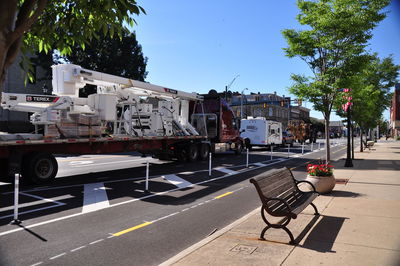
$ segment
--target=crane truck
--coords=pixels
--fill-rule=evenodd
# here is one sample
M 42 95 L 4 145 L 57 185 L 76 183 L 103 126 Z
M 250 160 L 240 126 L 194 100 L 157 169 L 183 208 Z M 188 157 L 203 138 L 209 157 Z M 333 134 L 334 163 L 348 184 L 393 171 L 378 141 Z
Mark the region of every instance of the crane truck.
M 134 151 L 164 159 L 176 158 L 181 161 L 205 160 L 211 152 L 232 150 L 239 154 L 243 146 L 232 110 L 221 102 L 215 106 L 215 99 L 209 99 L 196 93 L 190 93 L 87 69 L 71 64 L 52 65 L 52 95 L 42 95 L 7 93 L 2 92 L 1 107 L 5 109 L 32 113 L 29 118 L 36 130 L 32 133 L 0 133 L 0 176 L 13 176 L 16 172 L 22 175 L 23 180 L 39 184 L 47 183 L 54 180 L 59 167 L 53 154 L 95 154 Z M 85 98 L 79 97 L 79 90 L 87 84 L 95 85 L 98 92 Z M 205 108 L 210 102 L 219 110 Z

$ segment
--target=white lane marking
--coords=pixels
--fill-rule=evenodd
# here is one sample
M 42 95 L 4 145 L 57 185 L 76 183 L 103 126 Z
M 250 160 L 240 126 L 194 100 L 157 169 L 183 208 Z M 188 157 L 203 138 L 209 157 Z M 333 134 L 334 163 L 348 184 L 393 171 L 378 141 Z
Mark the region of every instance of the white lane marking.
M 181 172 L 178 174 L 185 174 L 186 175 L 193 174 L 196 172 L 188 171 L 186 172 Z
M 43 201 L 46 201 L 54 203 L 58 205 L 65 205 L 65 203 L 59 202 L 56 200 L 61 200 L 73 198 L 72 196 L 68 195 L 67 195 L 56 197 L 49 199 L 39 197 L 35 195 L 31 195 L 26 193 L 20 192 L 20 194 L 35 198 L 40 198 L 40 200 L 21 204 L 18 205 L 19 208 L 22 208 L 36 205 L 43 204 L 42 200 Z M 0 208 L 0 212 L 11 210 L 13 210 L 14 206 L 8 206 L 10 207 L 6 207 Z
M 69 162 L 69 165 L 72 167 L 81 165 L 94 164 L 94 161 L 71 161 L 73 162 Z
M 104 185 L 104 183 L 92 183 L 88 184 L 84 184 L 84 195 L 82 211 L 83 213 L 90 212 L 109 207 L 109 203 L 106 191 Z
M 138 198 L 133 199 L 111 205 L 108 208 L 114 207 L 149 198 L 164 195 L 173 192 L 177 191 L 181 188 L 176 188 L 170 190 L 156 193 Z M 32 228 L 51 223 L 72 218 L 83 214 L 85 213 L 77 213 L 65 216 L 46 221 L 26 226 L 25 228 Z M 218 180 L 225 178 L 232 175 L 226 175 L 214 178 L 192 184 L 191 186 L 200 185 Z M 7 235 L 16 232 L 24 230 L 24 228 L 16 228 L 11 230 L 0 233 L 0 236 Z M 143 177 L 141 178 L 121 179 L 121 181 L 136 180 L 143 180 Z M 266 165 L 268 166 L 280 163 L 282 161 L 275 161 Z M 240 173 L 246 173 L 244 172 L 252 171 L 252 169 L 247 169 L 249 170 L 244 170 Z M 200 172 L 208 172 L 208 170 L 201 170 Z M 6 192 L 5 194 L 14 193 L 12 192 Z M 109 183 L 117 182 L 118 181 L 106 182 Z M 82 186 L 80 185 L 73 185 L 76 186 Z M 215 200 L 214 198 L 209 201 Z M 290 160 L 289 158 L 285 160 Z M 244 166 L 243 164 L 239 166 Z M 64 187 L 69 187 L 68 185 Z M 190 208 L 197 207 L 194 206 Z
M 20 192 L 21 195 L 25 195 L 26 196 L 31 197 L 42 200 L 43 201 L 49 202 L 54 204 L 53 206 L 49 206 L 40 208 L 36 208 L 31 210 L 19 212 L 20 215 L 23 214 L 35 212 L 48 209 L 57 207 L 62 206 L 67 204 L 51 199 L 44 198 L 36 195 L 33 195 L 22 192 Z M 30 204 L 30 203 L 19 205 L 19 208 L 27 207 L 29 206 L 36 205 L 38 201 L 35 201 L 36 204 Z M 11 215 L 0 216 L 0 219 L 8 218 L 13 216 L 13 214 L 9 214 Z M 10 207 L 3 208 L 1 211 L 8 211 L 12 209 L 13 208 L 15 207 L 11 206 L 11 209 L 10 208 Z
M 258 163 L 253 163 L 254 165 L 262 167 L 267 165 L 262 163 L 256 162 Z
M 66 255 L 66 253 L 61 253 L 61 254 L 51 257 L 50 260 L 52 260 L 60 257 Z
M 225 168 L 221 167 L 218 167 L 213 169 L 227 174 L 231 174 L 230 175 L 239 173 L 239 172 Z
M 31 265 L 31 266 L 35 266 L 43 264 L 43 262 L 40 262 L 36 263 Z
M 180 213 L 181 212 L 176 212 L 171 214 L 170 214 L 157 219 L 153 221 L 151 221 L 152 223 L 163 220 L 164 219 L 165 219 Z
M 98 243 L 102 241 L 104 241 L 104 239 L 101 239 L 94 241 L 88 244 L 92 245 Z
M 81 246 L 77 248 L 76 248 L 69 251 L 73 252 L 77 251 L 86 247 L 86 245 L 82 246 Z
M 163 178 L 172 184 L 178 187 L 179 188 L 184 188 L 189 186 L 193 184 L 181 178 L 176 175 L 172 174 L 168 175 L 165 175 L 161 177 Z

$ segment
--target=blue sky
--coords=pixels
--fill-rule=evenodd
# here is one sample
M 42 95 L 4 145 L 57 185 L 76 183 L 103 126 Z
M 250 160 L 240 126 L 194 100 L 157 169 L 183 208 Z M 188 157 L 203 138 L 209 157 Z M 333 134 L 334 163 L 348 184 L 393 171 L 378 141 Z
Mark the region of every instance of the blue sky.
M 148 57 L 147 69 L 149 73 L 146 80 L 151 83 L 189 92 L 207 93 L 211 88 L 221 92 L 236 76 L 240 75 L 231 86 L 230 90 L 240 92 L 245 88 L 249 89 L 246 93 L 252 92 L 269 93 L 277 92 L 277 94 L 289 96 L 288 87 L 293 83 L 290 79 L 291 73 L 310 75 L 310 71 L 305 63 L 298 58 L 290 59 L 285 56 L 282 48 L 287 47 L 286 42 L 281 33 L 283 29 L 289 28 L 300 29 L 296 17 L 298 11 L 295 0 L 276 1 L 260 0 L 239 1 L 235 0 L 205 0 L 199 1 L 191 0 L 139 0 L 138 3 L 145 8 L 147 15 L 141 15 L 136 19 L 138 24 L 135 28 L 138 41 L 142 46 L 144 55 Z M 393 54 L 395 63 L 400 65 L 400 0 L 394 0 L 387 9 L 390 12 L 387 17 L 374 31 L 374 35 L 369 48 L 383 57 Z M 322 114 L 312 110 L 310 115 L 322 119 Z M 338 120 L 337 115 L 332 115 L 331 120 Z M 312 109 L 311 103 L 306 103 L 306 107 Z M 388 112 L 383 115 L 388 119 Z

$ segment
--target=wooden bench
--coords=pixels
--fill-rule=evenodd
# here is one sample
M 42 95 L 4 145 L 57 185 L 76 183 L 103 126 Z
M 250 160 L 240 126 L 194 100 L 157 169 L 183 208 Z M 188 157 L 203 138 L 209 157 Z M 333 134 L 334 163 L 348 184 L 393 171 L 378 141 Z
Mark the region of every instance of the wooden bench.
M 250 179 L 250 182 L 254 184 L 262 203 L 261 212 L 262 218 L 267 225 L 261 232 L 260 239 L 265 240 L 264 235 L 269 228 L 276 228 L 285 230 L 289 236 L 291 240 L 288 244 L 296 244 L 295 240 L 290 230 L 286 227 L 292 219 L 296 219 L 298 214 L 304 210 L 309 204 L 315 209 L 315 215 L 319 215 L 317 208 L 312 202 L 319 194 L 311 183 L 307 181 L 299 181 L 295 180 L 291 171 L 287 167 L 279 169 L 274 169 L 258 175 Z M 266 219 L 265 212 L 274 217 L 284 217 L 281 221 L 275 224 L 271 223 Z M 311 186 L 313 190 L 308 192 L 304 192 L 297 187 L 301 183 L 307 183 Z

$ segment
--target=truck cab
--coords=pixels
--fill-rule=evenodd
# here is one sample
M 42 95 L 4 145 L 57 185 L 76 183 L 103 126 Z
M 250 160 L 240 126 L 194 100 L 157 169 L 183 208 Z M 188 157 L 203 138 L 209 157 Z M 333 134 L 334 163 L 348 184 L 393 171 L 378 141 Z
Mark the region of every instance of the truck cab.
M 241 153 L 243 146 L 243 140 L 240 138 L 239 125 L 240 120 L 236 117 L 233 111 L 227 102 L 222 97 L 207 94 L 202 96 L 205 98 L 202 104 L 192 104 L 191 113 L 192 111 L 191 119 L 191 123 L 200 135 L 208 136 L 211 144 L 211 152 L 223 152 L 231 150 L 235 151 L 237 153 Z

